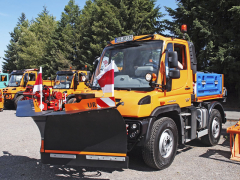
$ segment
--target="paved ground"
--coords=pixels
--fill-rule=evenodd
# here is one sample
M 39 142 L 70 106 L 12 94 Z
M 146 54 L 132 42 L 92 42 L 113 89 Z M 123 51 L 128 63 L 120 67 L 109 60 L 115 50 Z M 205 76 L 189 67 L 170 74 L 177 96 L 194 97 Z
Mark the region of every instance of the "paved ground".
M 184 146 L 180 146 L 173 164 L 167 169 L 159 171 L 154 170 L 145 165 L 138 150 L 130 154 L 129 153 L 130 159 L 129 169 L 105 169 L 83 168 L 71 166 L 51 166 L 41 164 L 39 151 L 40 143 L 40 135 L 37 127 L 31 118 L 19 118 L 15 116 L 15 111 L 11 110 L 4 110 L 0 115 L 0 179 L 71 179 L 75 178 L 90 179 L 174 179 L 234 179 L 232 180 L 240 179 L 240 162 L 233 161 L 229 160 L 230 155 L 229 144 L 229 137 L 226 132 L 226 128 L 236 123 L 235 121 L 227 122 L 223 127 L 221 139 L 219 145 L 212 147 L 205 147 L 200 141 L 196 140 Z M 237 119 L 240 117 L 236 113 Z M 229 112 L 230 117 L 231 112 Z
M 225 109 L 226 117 L 228 120 L 234 120 L 239 121 L 240 119 L 240 110 L 238 109 Z

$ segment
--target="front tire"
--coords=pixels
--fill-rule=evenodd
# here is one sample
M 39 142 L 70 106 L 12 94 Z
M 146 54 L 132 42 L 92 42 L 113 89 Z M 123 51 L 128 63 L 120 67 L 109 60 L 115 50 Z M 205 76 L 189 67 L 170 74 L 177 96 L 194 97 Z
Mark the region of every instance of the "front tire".
M 155 121 L 152 128 L 151 135 L 150 139 L 146 145 L 144 145 L 142 152 L 145 163 L 149 166 L 156 169 L 164 169 L 170 166 L 174 159 L 176 154 L 177 148 L 178 136 L 178 132 L 177 127 L 175 123 L 172 119 L 167 117 L 163 117 Z
M 68 100 L 67 103 L 67 104 L 76 103 L 76 98 L 72 98 Z
M 217 145 L 220 139 L 221 132 L 222 128 L 222 118 L 220 113 L 217 109 L 213 109 L 211 112 L 209 119 L 209 127 L 208 134 L 202 137 L 201 140 L 203 143 L 209 146 L 212 146 Z

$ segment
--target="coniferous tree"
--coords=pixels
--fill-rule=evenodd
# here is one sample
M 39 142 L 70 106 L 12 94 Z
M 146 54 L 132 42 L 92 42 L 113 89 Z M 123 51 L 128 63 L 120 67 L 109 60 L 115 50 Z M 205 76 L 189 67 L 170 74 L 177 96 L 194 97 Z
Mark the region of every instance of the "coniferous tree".
M 18 64 L 23 61 L 22 60 L 19 56 L 19 50 L 18 46 L 19 40 L 20 39 L 22 35 L 21 26 L 27 28 L 29 25 L 29 23 L 26 17 L 25 13 L 22 13 L 18 20 L 17 24 L 12 33 L 11 31 L 10 33 L 11 38 L 9 46 L 8 44 L 7 46 L 7 50 L 4 51 L 5 53 L 3 60 L 3 68 L 2 66 L 3 72 L 7 72 L 9 70 L 10 73 L 13 70 L 19 69 L 22 67 L 18 67 Z
M 96 0 L 94 1 L 88 0 L 81 13 L 80 18 L 81 40 L 80 45 L 81 55 L 81 59 L 86 62 L 90 64 L 93 62 L 95 56 L 100 56 L 103 48 L 107 45 L 107 41 L 113 40 L 115 37 L 132 34 L 134 35 L 158 33 L 162 31 L 162 28 L 160 19 L 163 15 L 159 11 L 160 7 L 155 7 L 155 0 Z
M 69 67 L 72 66 L 75 68 L 80 65 L 79 52 L 79 48 L 78 50 L 80 38 L 79 40 L 80 34 L 79 36 L 80 30 L 77 28 L 79 24 L 79 20 L 80 10 L 78 4 L 77 6 L 74 0 L 70 0 L 66 6 L 65 5 L 64 11 L 61 16 L 61 19 L 58 24 L 58 30 L 57 28 L 58 38 L 58 45 L 60 50 L 59 54 L 59 58 L 60 60 L 65 62 Z
M 23 33 L 18 45 L 20 50 L 19 57 L 24 60 L 23 61 L 19 66 L 23 66 L 25 68 L 39 68 L 41 65 L 43 68 L 43 76 L 46 77 L 56 73 L 57 68 L 55 56 L 56 56 L 55 50 L 56 46 L 53 40 L 57 26 L 57 22 L 53 16 L 49 14 L 45 6 L 44 9 L 38 16 L 30 26 L 31 27 L 25 27 L 21 26 L 21 29 Z
M 230 91 L 237 90 L 240 96 L 240 76 L 239 72 L 240 64 L 240 56 L 238 52 L 238 49 L 240 45 L 239 36 L 240 26 L 239 22 L 240 18 L 240 2 L 237 0 L 231 0 L 227 1 L 223 0 L 210 0 L 212 1 L 204 0 L 199 1 L 197 0 L 178 0 L 178 7 L 174 10 L 170 8 L 166 8 L 166 9 L 172 17 L 174 21 L 166 21 L 166 25 L 169 30 L 178 37 L 182 37 L 182 33 L 180 31 L 180 24 L 187 24 L 188 28 L 187 39 L 193 42 L 195 46 L 198 64 L 198 70 L 206 70 L 210 72 L 223 73 L 225 76 L 225 84 Z

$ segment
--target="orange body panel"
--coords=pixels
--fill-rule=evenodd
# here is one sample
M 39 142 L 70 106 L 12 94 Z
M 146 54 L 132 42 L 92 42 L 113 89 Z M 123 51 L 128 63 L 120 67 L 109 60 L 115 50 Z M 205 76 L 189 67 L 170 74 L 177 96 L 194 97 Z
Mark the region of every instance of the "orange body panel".
M 231 156 L 231 160 L 233 160 L 240 161 L 240 120 L 236 125 L 230 126 L 232 127 L 227 128 L 227 133 L 230 133 L 230 146 Z
M 3 109 L 4 101 L 4 99 L 1 88 L 0 90 L 0 111 L 4 110 Z
M 107 104 L 99 104 L 99 101 L 102 102 L 101 99 L 107 99 L 105 98 L 93 98 L 89 99 L 83 99 L 78 103 L 66 104 L 65 107 L 65 111 L 69 111 L 80 110 L 84 111 L 96 109 L 100 109 L 104 108 L 115 107 L 115 103 L 112 104 L 112 106 L 108 106 Z M 115 102 L 115 99 L 113 98 L 111 98 L 112 102 Z

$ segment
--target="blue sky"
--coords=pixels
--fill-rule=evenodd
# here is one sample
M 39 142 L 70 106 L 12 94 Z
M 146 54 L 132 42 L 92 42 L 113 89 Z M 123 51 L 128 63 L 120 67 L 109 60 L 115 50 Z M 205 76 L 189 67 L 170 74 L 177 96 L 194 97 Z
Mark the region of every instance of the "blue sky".
M 2 63 L 4 55 L 4 50 L 6 50 L 8 45 L 10 41 L 10 37 L 9 32 L 12 32 L 17 23 L 20 16 L 23 11 L 26 15 L 27 19 L 30 20 L 35 19 L 38 15 L 43 10 L 43 6 L 46 6 L 50 14 L 51 14 L 56 17 L 56 20 L 60 20 L 61 16 L 61 14 L 64 10 L 65 4 L 66 6 L 69 1 L 70 0 L 42 0 L 38 1 L 34 0 L 0 0 L 0 25 L 1 23 L 0 32 L 0 71 L 2 68 Z M 163 14 L 167 14 L 165 11 L 164 6 L 170 7 L 174 9 L 177 7 L 176 2 L 176 0 L 157 0 L 156 5 L 160 5 Z M 83 8 L 85 4 L 85 0 L 75 0 L 75 1 L 80 7 L 81 10 Z M 167 18 L 171 18 L 168 16 L 164 17 Z

